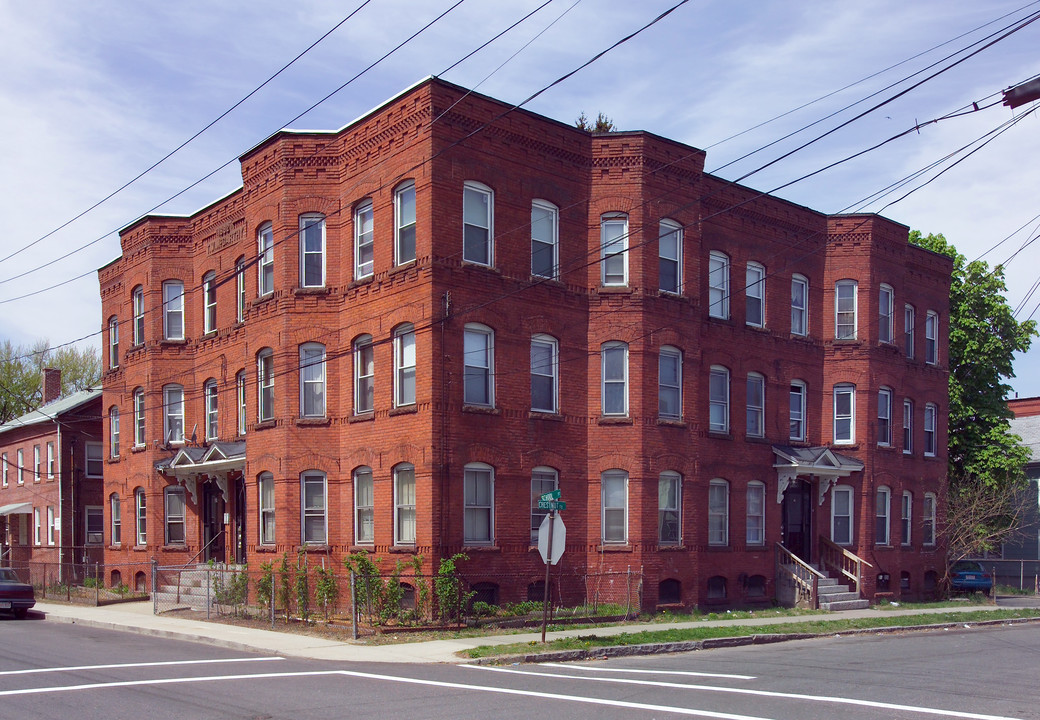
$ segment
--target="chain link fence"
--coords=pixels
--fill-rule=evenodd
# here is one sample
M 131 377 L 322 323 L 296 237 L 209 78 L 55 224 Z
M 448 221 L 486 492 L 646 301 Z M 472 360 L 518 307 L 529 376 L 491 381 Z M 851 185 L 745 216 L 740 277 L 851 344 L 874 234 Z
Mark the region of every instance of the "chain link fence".
M 97 606 L 148 598 L 147 573 L 147 564 L 116 565 L 93 562 L 64 562 L 12 561 L 10 566 L 22 581 L 33 585 L 37 601 L 60 601 Z
M 993 574 L 995 584 L 1026 591 L 1040 593 L 1040 561 L 1034 560 L 1008 560 L 988 558 L 980 558 L 976 561 L 982 564 L 983 568 Z
M 480 624 L 521 625 L 540 622 L 545 592 L 544 577 L 520 574 L 481 578 L 452 569 L 428 575 L 404 566 L 389 574 L 369 564 L 351 569 L 328 568 L 285 556 L 280 562 L 265 563 L 261 568 L 215 564 L 165 567 L 155 566 L 151 574 L 154 611 L 158 613 L 182 611 L 205 614 L 208 619 L 248 619 L 270 623 L 324 622 L 352 626 L 354 637 L 392 629 L 396 632 Z M 595 617 L 627 618 L 639 614 L 642 597 L 642 573 L 637 571 L 621 572 L 554 574 L 550 582 L 549 605 L 554 624 Z

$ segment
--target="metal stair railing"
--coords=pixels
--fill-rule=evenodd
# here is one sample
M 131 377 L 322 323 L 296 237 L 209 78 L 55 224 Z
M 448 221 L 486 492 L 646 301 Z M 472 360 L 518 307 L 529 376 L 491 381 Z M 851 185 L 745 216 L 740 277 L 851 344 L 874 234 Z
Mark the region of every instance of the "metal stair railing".
M 777 541 L 775 545 L 776 573 L 777 580 L 784 578 L 790 582 L 794 590 L 794 596 L 790 599 L 795 605 L 804 604 L 813 609 L 819 609 L 819 580 L 825 577 L 822 573 L 812 567 Z
M 858 596 L 862 597 L 863 567 L 873 567 L 872 564 L 859 557 L 847 549 L 840 546 L 820 535 L 819 540 L 821 563 L 824 568 L 834 572 L 839 577 L 847 579 L 853 583 Z

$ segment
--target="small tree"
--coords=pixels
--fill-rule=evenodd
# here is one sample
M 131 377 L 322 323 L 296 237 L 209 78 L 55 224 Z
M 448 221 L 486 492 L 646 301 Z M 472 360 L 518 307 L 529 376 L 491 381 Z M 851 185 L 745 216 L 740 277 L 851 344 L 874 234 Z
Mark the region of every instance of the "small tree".
M 332 568 L 325 568 L 324 565 L 316 569 L 317 577 L 315 591 L 316 600 L 322 604 L 324 619 L 327 623 L 329 619 L 329 610 L 330 606 L 335 607 L 338 600 L 339 592 L 338 580 Z
M 298 554 L 297 564 L 294 579 L 294 584 L 297 603 L 297 611 L 303 621 L 308 621 L 310 616 L 309 599 L 309 580 L 307 559 L 305 551 L 301 548 Z
M 290 608 L 293 586 L 293 570 L 289 560 L 289 556 L 286 551 L 283 556 L 279 569 L 279 577 L 278 600 L 283 606 L 285 615 L 285 620 L 288 625 L 290 615 Z
M 449 558 L 441 558 L 439 565 L 437 575 L 434 581 L 435 591 L 437 598 L 439 615 L 441 619 L 448 622 L 461 620 L 464 612 L 475 592 L 464 592 L 462 588 L 462 581 L 457 572 L 457 563 L 470 559 L 463 553 L 458 553 Z
M 262 610 L 266 610 L 269 606 L 273 598 L 274 585 L 273 570 L 273 566 L 271 562 L 266 562 L 261 564 L 260 569 L 260 576 L 256 583 L 256 590 L 257 600 Z
M 613 121 L 602 112 L 598 113 L 596 120 L 594 122 L 589 120 L 586 114 L 582 112 L 575 122 L 575 127 L 590 133 L 603 132 L 615 132 L 616 130 Z
M 383 585 L 377 563 L 378 559 L 372 559 L 367 551 L 362 550 L 356 553 L 349 554 L 343 561 L 345 568 L 355 574 L 355 583 L 356 601 L 359 606 L 364 608 L 365 614 L 371 617 L 378 615 L 382 603 L 383 591 Z

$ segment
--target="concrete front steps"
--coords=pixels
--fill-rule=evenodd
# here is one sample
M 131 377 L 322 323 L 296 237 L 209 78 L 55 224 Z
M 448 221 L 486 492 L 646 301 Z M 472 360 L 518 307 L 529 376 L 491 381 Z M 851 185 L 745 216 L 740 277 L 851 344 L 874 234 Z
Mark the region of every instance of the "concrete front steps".
M 818 586 L 819 606 L 821 610 L 836 611 L 862 609 L 868 608 L 870 604 L 868 600 L 860 598 L 858 593 L 850 590 L 849 586 L 840 584 L 838 579 L 827 577 L 818 580 Z
M 195 569 L 189 568 L 177 570 L 162 569 L 162 579 L 155 594 L 155 602 L 159 612 L 188 609 L 203 611 L 207 610 L 207 600 L 212 599 L 215 591 L 213 585 L 219 575 L 242 569 L 242 566 L 232 565 L 219 565 L 212 567 L 206 564 L 200 564 Z

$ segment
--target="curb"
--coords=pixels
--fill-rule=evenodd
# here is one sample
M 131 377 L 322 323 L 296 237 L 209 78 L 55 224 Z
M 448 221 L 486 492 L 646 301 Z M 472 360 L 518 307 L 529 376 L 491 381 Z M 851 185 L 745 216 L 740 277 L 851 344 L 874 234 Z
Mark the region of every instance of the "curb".
M 469 660 L 467 664 L 480 665 L 493 665 L 574 661 L 688 652 L 711 649 L 760 645 L 808 639 L 874 634 L 887 634 L 922 631 L 930 631 L 960 627 L 1010 625 L 1040 622 L 1040 616 L 1031 618 L 1014 618 L 968 622 L 950 622 L 937 624 L 854 629 L 837 632 L 813 633 L 759 634 L 727 638 L 714 638 L 697 641 L 686 641 L 632 645 L 606 646 L 593 649 L 567 650 L 506 656 L 488 657 Z
M 34 611 L 44 615 L 44 621 L 80 625 L 88 627 L 126 632 L 144 636 L 198 643 L 244 652 L 272 652 L 268 649 L 249 644 L 193 634 L 185 631 L 167 630 L 128 625 L 107 621 L 75 618 L 64 616 L 55 616 L 43 611 Z

